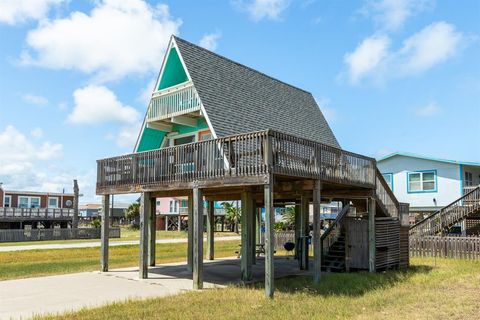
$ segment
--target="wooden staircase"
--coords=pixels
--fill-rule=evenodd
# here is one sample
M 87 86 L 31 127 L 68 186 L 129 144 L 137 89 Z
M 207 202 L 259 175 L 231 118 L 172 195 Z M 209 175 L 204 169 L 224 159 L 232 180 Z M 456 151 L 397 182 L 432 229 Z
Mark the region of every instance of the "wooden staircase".
M 410 228 L 410 236 L 415 236 L 419 237 L 440 234 L 449 230 L 450 228 L 463 219 L 469 216 L 480 212 L 480 185 L 458 199 L 426 218 L 417 223 Z
M 345 272 L 345 235 L 343 231 L 337 238 L 335 242 L 331 245 L 327 253 L 323 256 L 322 261 L 322 270 L 329 272 Z

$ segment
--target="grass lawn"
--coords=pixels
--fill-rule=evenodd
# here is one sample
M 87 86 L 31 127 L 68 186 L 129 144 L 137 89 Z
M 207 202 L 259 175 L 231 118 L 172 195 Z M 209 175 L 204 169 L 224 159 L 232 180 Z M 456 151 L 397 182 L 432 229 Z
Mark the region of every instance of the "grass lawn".
M 99 239 L 74 239 L 72 240 L 58 240 L 36 241 L 16 242 L 12 242 L 0 243 L 0 246 L 21 246 L 26 245 L 49 244 L 67 244 L 71 243 L 94 242 L 99 242 Z M 110 240 L 111 242 L 120 241 L 126 241 L 139 240 L 140 234 L 139 230 L 133 230 L 122 227 L 121 232 L 121 238 L 111 238 Z M 157 240 L 162 239 L 174 239 L 187 238 L 187 231 L 157 231 L 156 236 Z M 239 236 L 233 232 L 216 232 L 215 236 L 219 237 L 230 236 Z
M 95 271 L 100 269 L 100 261 L 99 263 L 100 252 L 98 247 L 94 248 L 54 249 L 20 251 L 10 252 L 0 252 L 0 280 L 34 277 L 49 275 L 71 273 L 87 271 Z M 110 253 L 109 264 L 110 268 L 114 268 L 134 266 L 138 265 L 139 255 L 139 245 L 126 245 L 124 246 L 116 246 L 110 248 Z M 157 244 L 157 264 L 172 262 L 186 261 L 187 243 L 172 243 L 170 244 Z M 222 257 L 233 256 L 238 248 L 239 241 L 220 241 L 215 243 L 215 257 Z
M 170 297 L 118 303 L 94 309 L 85 309 L 78 312 L 38 319 L 202 319 L 394 319 L 480 319 L 480 311 L 478 299 L 480 292 L 480 262 L 460 260 L 436 259 L 414 258 L 410 269 L 406 271 L 391 271 L 373 274 L 366 273 L 336 274 L 325 275 L 320 285 L 313 286 L 309 277 L 298 277 L 276 281 L 277 289 L 273 300 L 265 298 L 262 286 L 240 287 L 233 286 L 225 289 L 212 289 L 199 292 L 190 292 Z

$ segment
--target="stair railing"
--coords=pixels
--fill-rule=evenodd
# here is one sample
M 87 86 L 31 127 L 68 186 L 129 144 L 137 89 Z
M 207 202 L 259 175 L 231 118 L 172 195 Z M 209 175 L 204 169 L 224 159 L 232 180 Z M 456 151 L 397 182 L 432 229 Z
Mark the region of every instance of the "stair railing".
M 334 221 L 321 236 L 320 241 L 321 241 L 322 255 L 328 254 L 329 249 L 338 239 L 341 233 L 339 223 L 347 214 L 349 211 L 350 207 L 349 203 L 342 208 L 341 213 L 339 213 Z
M 468 215 L 480 209 L 480 186 L 479 186 L 453 202 L 415 224 L 410 229 L 410 236 L 419 236 L 419 237 L 437 234 L 442 231 L 451 226 Z
M 391 217 L 399 217 L 399 203 L 392 191 L 385 180 L 380 172 L 377 167 L 376 172 L 376 183 L 375 194 L 378 201 L 381 207 L 383 207 L 387 215 Z

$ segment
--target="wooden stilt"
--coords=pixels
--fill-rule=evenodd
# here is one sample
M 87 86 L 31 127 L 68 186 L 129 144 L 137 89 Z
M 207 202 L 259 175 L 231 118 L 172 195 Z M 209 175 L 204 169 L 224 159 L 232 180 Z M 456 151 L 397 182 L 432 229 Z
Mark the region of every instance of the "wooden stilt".
M 301 219 L 301 205 L 297 203 L 295 206 L 295 219 L 294 232 L 295 252 L 295 259 L 298 259 L 300 262 L 300 251 L 301 253 L 300 246 L 301 242 L 299 240 L 300 235 Z
M 214 210 L 214 201 L 209 201 L 208 204 L 207 225 L 207 259 L 210 260 L 214 260 L 214 227 L 215 223 Z
M 156 199 L 151 197 L 150 202 L 150 210 L 148 222 L 148 262 L 149 266 L 155 266 L 156 262 Z
M 101 233 L 101 256 L 100 260 L 101 264 L 101 272 L 108 272 L 109 249 L 109 214 L 108 216 L 109 208 L 109 195 L 102 195 L 102 210 Z
M 140 279 L 144 279 L 148 278 L 148 221 L 151 214 L 151 204 L 150 193 L 144 192 L 141 194 L 140 207 L 140 240 L 139 277 Z
M 369 270 L 371 272 L 376 272 L 376 250 L 375 245 L 376 247 L 375 234 L 375 226 L 376 204 L 376 200 L 372 198 L 368 198 L 368 236 Z
M 299 261 L 301 270 L 308 270 L 308 241 L 307 237 L 309 234 L 308 230 L 309 228 L 309 198 L 305 193 L 301 197 L 301 206 L 300 229 L 300 235 L 301 255 Z
M 190 272 L 194 271 L 193 270 L 193 226 L 194 222 L 193 209 L 193 197 L 191 193 L 188 197 L 188 209 L 187 234 L 188 238 L 187 251 L 187 270 Z
M 256 247 L 257 241 L 258 241 L 256 236 L 257 234 L 256 229 L 257 231 L 257 208 L 254 200 L 252 197 L 251 205 L 251 209 L 250 219 L 251 229 L 250 233 L 251 239 L 251 246 L 252 264 L 255 265 L 256 263 Z
M 196 291 L 203 288 L 203 203 L 202 190 L 197 187 L 193 189 L 193 232 L 193 287 Z
M 264 192 L 265 214 L 265 293 L 266 297 L 272 298 L 274 294 L 274 231 L 273 227 L 274 223 L 273 192 L 273 176 L 271 176 L 269 180 L 269 184 L 264 185 Z
M 320 238 L 321 222 L 320 218 L 321 208 L 321 180 L 316 180 L 314 185 L 313 196 L 313 239 L 314 261 L 314 283 L 319 283 L 321 278 L 321 259 L 322 251 Z
M 242 281 L 250 281 L 252 278 L 252 255 L 251 253 L 252 249 L 251 233 L 252 229 L 251 222 L 252 221 L 251 216 L 253 213 L 251 210 L 252 204 L 252 199 L 251 192 L 247 191 L 242 192 L 241 199 L 242 212 L 241 225 L 241 274 Z

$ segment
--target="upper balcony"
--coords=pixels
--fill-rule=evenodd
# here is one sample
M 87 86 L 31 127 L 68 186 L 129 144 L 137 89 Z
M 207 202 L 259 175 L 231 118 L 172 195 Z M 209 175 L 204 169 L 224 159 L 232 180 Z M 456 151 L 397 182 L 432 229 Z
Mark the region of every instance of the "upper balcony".
M 163 121 L 170 122 L 177 117 L 189 114 L 197 117 L 201 108 L 201 103 L 195 88 L 191 82 L 186 83 L 155 92 L 153 94 L 148 109 L 146 120 L 147 124 L 158 123 Z

